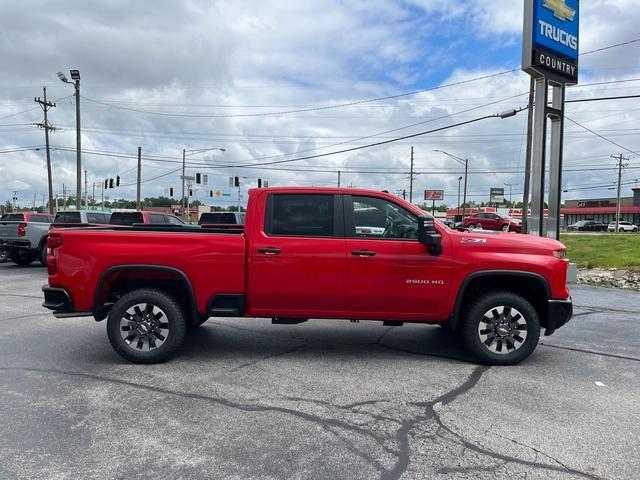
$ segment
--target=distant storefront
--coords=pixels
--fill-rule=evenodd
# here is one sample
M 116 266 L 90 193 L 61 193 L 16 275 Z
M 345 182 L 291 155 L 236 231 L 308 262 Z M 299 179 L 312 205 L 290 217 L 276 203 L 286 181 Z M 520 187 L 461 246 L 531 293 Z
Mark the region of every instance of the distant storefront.
M 581 220 L 592 220 L 604 223 L 615 222 L 616 206 L 617 198 L 611 198 L 567 200 L 561 210 L 561 226 L 565 228 L 569 225 Z M 640 225 L 640 188 L 632 188 L 633 196 L 621 198 L 620 215 L 620 221 L 628 221 L 636 225 Z M 465 214 L 470 215 L 481 212 L 496 213 L 517 218 L 522 218 L 522 209 L 516 209 L 482 207 L 466 208 Z M 447 209 L 447 217 L 454 221 L 461 221 L 463 217 L 463 209 Z M 545 217 L 549 212 L 545 210 Z

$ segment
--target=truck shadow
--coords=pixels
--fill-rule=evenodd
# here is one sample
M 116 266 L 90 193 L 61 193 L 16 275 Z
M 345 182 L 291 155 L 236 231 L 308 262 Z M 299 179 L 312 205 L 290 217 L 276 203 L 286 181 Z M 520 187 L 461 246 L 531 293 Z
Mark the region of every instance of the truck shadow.
M 397 327 L 384 327 L 378 322 L 363 322 L 356 326 L 332 320 L 313 320 L 303 325 L 273 325 L 262 319 L 245 319 L 234 321 L 212 319 L 196 330 L 189 332 L 178 355 L 181 360 L 196 360 L 206 358 L 215 358 L 219 359 L 244 357 L 249 358 L 260 357 L 265 359 L 282 356 L 293 359 L 321 355 L 325 357 L 339 357 L 350 356 L 369 359 L 388 359 L 389 355 L 397 355 L 403 357 L 431 357 L 476 364 L 477 360 L 468 353 L 457 336 L 437 326 L 414 324 Z

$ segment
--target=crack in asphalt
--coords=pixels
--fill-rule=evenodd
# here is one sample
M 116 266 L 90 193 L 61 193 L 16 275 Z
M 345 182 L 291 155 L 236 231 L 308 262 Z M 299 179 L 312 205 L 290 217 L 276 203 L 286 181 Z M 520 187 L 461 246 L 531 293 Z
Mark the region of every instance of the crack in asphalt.
M 542 342 L 538 344 L 545 347 L 571 351 L 575 352 L 584 353 L 612 358 L 627 360 L 633 361 L 640 362 L 640 358 L 617 354 L 602 352 L 583 348 L 558 345 L 543 343 Z

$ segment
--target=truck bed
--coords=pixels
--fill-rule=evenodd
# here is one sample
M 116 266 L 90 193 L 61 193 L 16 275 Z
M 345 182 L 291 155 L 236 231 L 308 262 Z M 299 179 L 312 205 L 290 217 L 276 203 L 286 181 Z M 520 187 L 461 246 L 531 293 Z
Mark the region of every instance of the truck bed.
M 59 232 L 51 231 L 51 237 L 61 236 L 62 244 L 57 250 L 57 272 L 49 278 L 51 287 L 71 285 L 71 298 L 77 299 L 76 310 L 91 311 L 93 307 L 94 293 L 101 291 L 100 286 L 105 282 L 113 282 L 124 277 L 131 281 L 137 279 L 136 268 L 145 269 L 139 279 L 149 279 L 149 270 L 156 268 L 158 272 L 182 272 L 193 287 L 198 310 L 201 314 L 207 311 L 207 304 L 216 293 L 244 293 L 245 235 L 241 232 L 218 232 L 200 228 L 163 225 L 142 225 L 138 226 L 106 226 L 90 228 L 64 229 Z M 117 270 L 116 274 L 111 277 L 109 273 Z

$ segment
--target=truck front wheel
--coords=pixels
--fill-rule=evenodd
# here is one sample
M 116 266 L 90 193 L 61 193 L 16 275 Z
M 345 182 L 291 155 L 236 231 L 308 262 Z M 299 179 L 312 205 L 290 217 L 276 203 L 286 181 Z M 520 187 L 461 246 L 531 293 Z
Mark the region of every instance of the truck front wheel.
M 107 330 L 109 341 L 117 353 L 129 361 L 136 363 L 156 363 L 164 361 L 173 355 L 183 342 L 187 328 L 187 324 L 181 307 L 173 297 L 159 290 L 146 288 L 132 291 L 122 296 L 116 303 L 110 311 L 107 323 Z
M 479 296 L 473 300 L 466 311 L 461 328 L 461 334 L 465 344 L 482 362 L 493 365 L 510 365 L 518 363 L 530 355 L 538 344 L 540 333 L 540 322 L 536 311 L 530 303 L 519 295 L 506 291 L 494 291 Z

